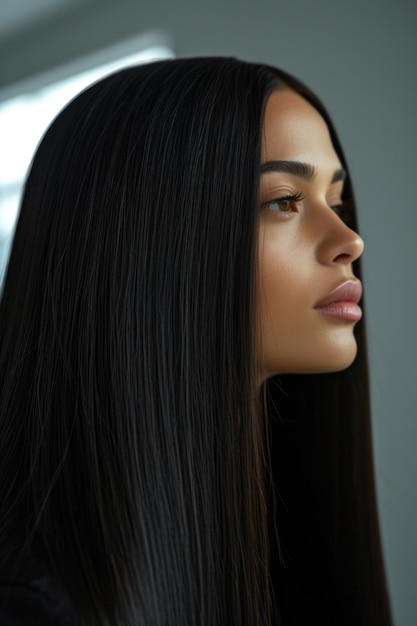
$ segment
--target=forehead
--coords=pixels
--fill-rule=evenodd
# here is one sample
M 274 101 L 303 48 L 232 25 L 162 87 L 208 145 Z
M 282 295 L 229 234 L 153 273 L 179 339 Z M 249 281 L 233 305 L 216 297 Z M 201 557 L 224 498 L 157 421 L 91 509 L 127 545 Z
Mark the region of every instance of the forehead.
M 266 104 L 263 128 L 262 160 L 284 159 L 304 161 L 318 166 L 340 168 L 340 161 L 334 149 L 326 122 L 317 110 L 301 96 L 289 88 L 275 90 L 269 97 Z

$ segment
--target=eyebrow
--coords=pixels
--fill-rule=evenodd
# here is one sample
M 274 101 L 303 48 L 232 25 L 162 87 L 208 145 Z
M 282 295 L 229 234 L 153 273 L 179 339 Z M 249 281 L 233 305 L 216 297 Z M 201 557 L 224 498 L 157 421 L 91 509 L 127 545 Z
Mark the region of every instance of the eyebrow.
M 316 176 L 317 172 L 313 165 L 304 162 L 283 160 L 274 160 L 272 161 L 267 161 L 261 165 L 260 173 L 262 174 L 272 172 L 282 172 L 291 174 L 308 181 L 312 181 Z M 345 168 L 340 168 L 335 170 L 332 176 L 331 183 L 332 184 L 339 181 L 345 181 L 347 174 Z

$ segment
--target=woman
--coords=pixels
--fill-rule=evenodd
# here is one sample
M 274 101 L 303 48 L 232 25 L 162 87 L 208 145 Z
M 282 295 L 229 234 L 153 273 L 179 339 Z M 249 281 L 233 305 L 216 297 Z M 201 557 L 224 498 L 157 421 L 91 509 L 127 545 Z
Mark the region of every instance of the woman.
M 9 617 L 33 600 L 29 612 L 45 610 L 38 623 L 129 625 L 200 625 L 321 624 L 390 625 L 378 529 L 373 478 L 364 327 L 360 309 L 359 259 L 364 244 L 356 232 L 356 214 L 346 163 L 328 115 L 313 94 L 291 76 L 270 67 L 217 58 L 165 61 L 124 70 L 97 83 L 77 97 L 55 120 L 39 147 L 27 181 L 1 301 L 0 316 L 1 349 L 0 474 L 2 606 Z

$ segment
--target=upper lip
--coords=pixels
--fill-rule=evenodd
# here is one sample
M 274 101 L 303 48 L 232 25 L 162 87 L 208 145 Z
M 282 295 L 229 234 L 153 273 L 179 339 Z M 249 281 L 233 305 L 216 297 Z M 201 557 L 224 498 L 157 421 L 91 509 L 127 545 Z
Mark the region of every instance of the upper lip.
M 330 304 L 338 302 L 351 302 L 357 304 L 362 296 L 362 285 L 360 281 L 356 279 L 350 279 L 339 285 L 315 305 L 315 308 L 323 307 Z

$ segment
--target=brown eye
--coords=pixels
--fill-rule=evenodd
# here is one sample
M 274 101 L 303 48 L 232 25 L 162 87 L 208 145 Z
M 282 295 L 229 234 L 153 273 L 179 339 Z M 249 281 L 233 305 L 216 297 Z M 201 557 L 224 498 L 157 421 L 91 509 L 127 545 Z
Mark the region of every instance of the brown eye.
M 276 199 L 272 201 L 267 203 L 266 208 L 279 212 L 290 212 L 292 209 L 292 202 L 290 199 L 286 198 L 284 199 Z
M 303 195 L 299 193 L 292 195 L 287 195 L 280 198 L 276 198 L 263 204 L 261 208 L 266 208 L 278 213 L 290 213 L 297 210 L 296 204 L 303 199 Z

